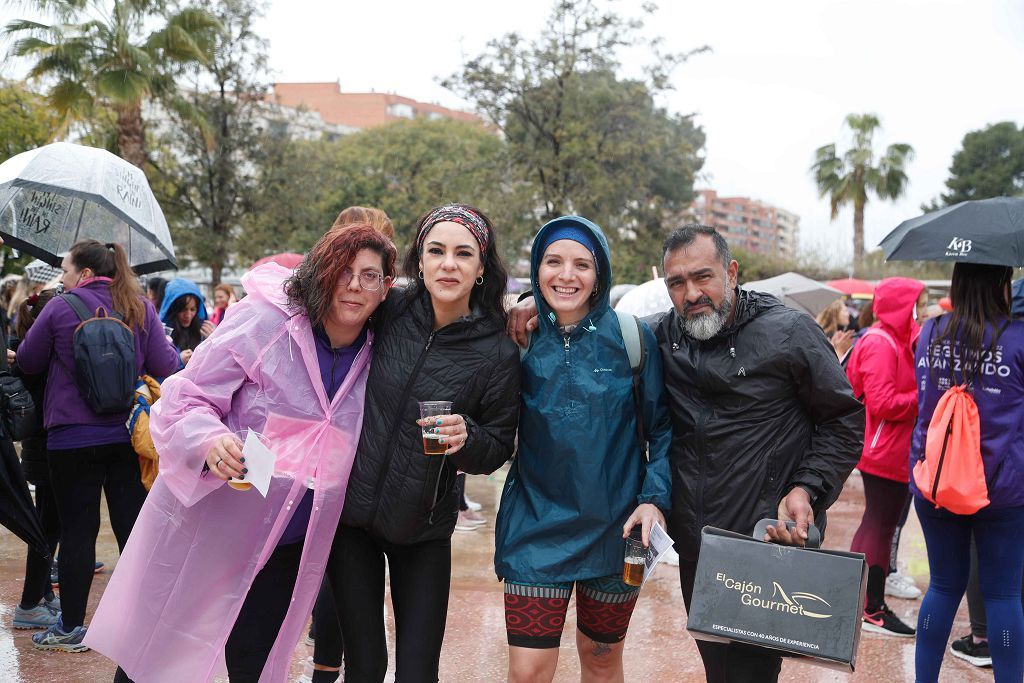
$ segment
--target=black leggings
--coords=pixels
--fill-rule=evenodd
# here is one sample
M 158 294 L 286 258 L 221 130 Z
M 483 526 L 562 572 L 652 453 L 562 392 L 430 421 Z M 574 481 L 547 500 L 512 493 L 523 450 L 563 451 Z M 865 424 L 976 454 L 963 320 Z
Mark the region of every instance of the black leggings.
M 776 683 L 780 674 L 782 661 L 781 656 L 768 649 L 737 643 L 719 643 L 697 639 L 696 643 L 705 669 L 707 683 Z M 687 612 L 690 608 L 696 572 L 697 563 L 680 559 L 679 569 L 681 587 Z
M 299 542 L 277 547 L 254 579 L 225 646 L 225 659 L 231 683 L 257 683 L 259 679 L 290 606 L 301 558 L 303 543 Z M 119 666 L 114 676 L 114 683 L 133 683 Z
M 138 457 L 130 445 L 123 443 L 73 449 L 51 450 L 49 454 L 50 480 L 61 523 L 60 549 L 58 564 L 63 627 L 69 631 L 83 624 L 94 571 L 96 542 L 100 525 L 100 508 L 101 492 L 105 495 L 112 529 L 122 552 L 147 495 L 141 481 Z
M 313 663 L 319 665 L 338 669 L 342 664 L 344 645 L 339 618 L 333 592 L 327 576 L 323 581 L 315 603 L 312 615 L 312 634 L 314 638 L 314 646 Z
M 32 608 L 53 591 L 51 580 L 51 561 L 60 538 L 61 526 L 52 488 L 48 483 L 35 483 L 35 506 L 40 518 L 46 537 L 50 557 L 46 557 L 30 546 L 27 552 L 25 578 L 20 605 L 24 608 Z
M 438 679 L 439 658 L 445 630 L 451 574 L 451 540 L 446 538 L 409 545 L 391 544 L 362 529 L 339 525 L 330 556 L 328 571 L 336 602 L 346 649 L 344 665 L 346 683 L 378 683 L 384 680 L 388 663 L 384 618 L 384 562 L 387 557 L 396 630 L 396 683 L 428 682 L 435 683 Z

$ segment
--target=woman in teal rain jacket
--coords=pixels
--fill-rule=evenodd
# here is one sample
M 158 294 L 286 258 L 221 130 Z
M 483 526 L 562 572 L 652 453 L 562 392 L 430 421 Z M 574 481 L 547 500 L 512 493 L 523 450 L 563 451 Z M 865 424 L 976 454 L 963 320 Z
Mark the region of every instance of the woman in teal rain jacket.
M 647 326 L 641 323 L 644 352 L 639 410 L 647 440 L 642 444 L 638 431 L 631 367 L 618 317 L 608 304 L 611 276 L 608 243 L 598 226 L 580 217 L 564 216 L 545 224 L 535 238 L 531 258 L 531 277 L 540 320 L 522 360 L 522 401 L 518 450 L 506 482 L 497 519 L 495 564 L 498 577 L 504 579 L 510 681 L 552 680 L 555 672 L 562 627 L 574 584 L 577 592 L 578 648 L 584 679 L 622 680 L 622 644 L 640 589 L 622 582 L 624 538 L 639 524 L 645 544 L 655 520 L 663 526 L 671 501 L 668 453 L 671 431 L 656 340 Z

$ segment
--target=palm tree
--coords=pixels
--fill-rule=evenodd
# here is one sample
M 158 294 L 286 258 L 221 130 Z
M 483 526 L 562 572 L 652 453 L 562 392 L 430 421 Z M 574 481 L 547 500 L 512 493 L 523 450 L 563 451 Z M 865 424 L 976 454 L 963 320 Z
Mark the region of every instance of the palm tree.
M 8 55 L 35 60 L 28 77 L 48 82 L 47 99 L 62 121 L 54 137 L 63 134 L 72 122 L 92 119 L 98 107 L 112 110 L 116 117 L 117 146 L 121 157 L 141 168 L 146 158 L 142 105 L 148 98 L 156 98 L 172 108 L 188 108 L 187 100 L 176 96 L 175 70 L 196 62 L 204 63 L 211 33 L 220 29 L 217 20 L 204 10 L 189 7 L 171 12 L 163 0 L 113 0 L 112 4 L 101 0 L 35 0 L 39 10 L 56 15 L 53 25 L 22 19 L 10 21 L 3 30 L 4 37 L 13 41 Z M 161 25 L 148 35 L 144 31 L 158 20 Z
M 811 170 L 821 197 L 830 197 L 831 217 L 835 221 L 842 206 L 852 203 L 854 211 L 854 272 L 859 274 L 863 270 L 864 248 L 864 210 L 870 190 L 880 199 L 898 199 L 904 192 L 909 181 L 904 168 L 913 157 L 913 149 L 909 144 L 899 143 L 890 145 L 882 157 L 876 160 L 872 142 L 874 133 L 882 125 L 875 114 L 849 114 L 844 121 L 853 134 L 853 144 L 842 156 L 838 156 L 835 143 L 817 148 Z

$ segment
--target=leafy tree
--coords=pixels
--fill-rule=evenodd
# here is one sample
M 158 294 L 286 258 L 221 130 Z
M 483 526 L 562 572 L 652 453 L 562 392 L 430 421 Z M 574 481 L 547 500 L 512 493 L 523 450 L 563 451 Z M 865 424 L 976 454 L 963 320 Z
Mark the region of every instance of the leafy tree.
M 1021 196 L 1024 192 L 1024 127 L 1018 128 L 1014 122 L 1001 122 L 966 134 L 963 139 L 961 149 L 954 154 L 946 186 L 948 191 L 930 205 L 922 206 L 923 210 L 933 210 L 965 201 L 997 197 Z
M 224 266 L 228 265 L 242 226 L 252 208 L 258 191 L 258 165 L 265 159 L 267 146 L 275 144 L 267 130 L 274 114 L 264 102 L 266 67 L 265 42 L 254 33 L 253 24 L 259 13 L 251 0 L 200 0 L 194 8 L 214 18 L 223 29 L 212 36 L 208 59 L 190 72 L 193 82 L 187 94 L 188 106 L 166 109 L 151 159 L 154 190 L 168 214 L 178 251 L 211 269 L 212 282 L 219 283 Z
M 413 121 L 401 121 L 341 137 L 332 143 L 286 142 L 270 151 L 274 158 L 263 163 L 262 191 L 253 212 L 252 221 L 239 246 L 241 252 L 253 260 L 272 251 L 305 250 L 322 235 L 342 209 L 353 204 L 380 207 L 391 217 L 397 231 L 396 242 L 401 250 L 412 243 L 417 218 L 432 207 L 448 201 L 460 201 L 476 205 L 490 216 L 496 227 L 505 256 L 515 258 L 516 247 L 532 226 L 522 209 L 530 205 L 517 194 L 519 186 L 510 180 L 505 144 L 499 137 L 478 125 L 458 121 L 417 119 Z
M 47 144 L 54 124 L 54 118 L 43 98 L 20 83 L 0 78 L 0 162 L 20 153 Z
M 142 104 L 153 96 L 175 109 L 187 110 L 187 102 L 176 96 L 175 74 L 183 65 L 206 60 L 206 47 L 219 27 L 215 19 L 205 11 L 191 7 L 176 10 L 164 0 L 35 0 L 38 8 L 55 16 L 56 20 L 51 25 L 25 19 L 10 20 L 2 34 L 13 41 L 8 55 L 35 60 L 28 77 L 48 82 L 47 96 L 50 104 L 60 117 L 62 130 L 76 120 L 88 120 L 98 108 L 110 108 L 117 115 L 118 151 L 124 159 L 141 168 L 145 162 L 146 151 Z M 155 24 L 160 24 L 156 30 L 146 33 Z
M 873 143 L 873 135 L 881 126 L 879 118 L 873 114 L 849 114 L 844 122 L 853 134 L 852 146 L 840 156 L 834 143 L 817 148 L 811 170 L 821 197 L 828 197 L 831 205 L 831 216 L 834 221 L 843 206 L 851 204 L 854 210 L 854 227 L 853 248 L 854 272 L 860 275 L 864 266 L 864 211 L 871 191 L 880 199 L 898 199 L 904 192 L 908 182 L 905 167 L 913 156 L 913 149 L 909 144 L 899 143 L 890 145 L 882 156 L 876 159 Z
M 559 0 L 539 37 L 529 41 L 514 32 L 491 41 L 483 54 L 467 62 L 462 71 L 444 80 L 444 85 L 469 101 L 505 135 L 515 176 L 532 187 L 538 223 L 568 213 L 580 213 L 602 225 L 614 247 L 617 279 L 646 279 L 647 264 L 658 263 L 663 222 L 691 200 L 693 179 L 702 164 L 703 133 L 689 117 L 672 116 L 654 104 L 655 97 L 667 88 L 670 69 L 705 47 L 687 54 L 665 55 L 659 52 L 660 41 L 646 41 L 639 35 L 643 19 L 625 19 L 614 13 L 601 11 L 590 0 Z M 619 77 L 617 53 L 622 47 L 651 47 L 654 59 L 646 71 L 646 81 Z

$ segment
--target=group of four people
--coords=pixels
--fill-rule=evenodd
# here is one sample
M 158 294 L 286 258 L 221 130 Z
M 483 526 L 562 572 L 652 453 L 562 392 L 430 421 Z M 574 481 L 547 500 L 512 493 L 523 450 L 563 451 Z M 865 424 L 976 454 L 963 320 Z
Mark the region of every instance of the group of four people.
M 770 539 L 801 544 L 811 522 L 824 530 L 826 509 L 835 501 L 860 452 L 864 414 L 828 341 L 812 320 L 771 298 L 738 288 L 738 266 L 716 230 L 691 224 L 671 233 L 664 245 L 664 268 L 673 310 L 639 326 L 646 360 L 635 379 L 619 318 L 608 306 L 612 259 L 601 229 L 581 217 L 563 217 L 546 224 L 535 238 L 530 265 L 534 300 L 521 302 L 508 317 L 503 304 L 506 280 L 492 224 L 478 209 L 458 204 L 439 207 L 422 217 L 402 271 L 411 285 L 394 290 L 397 254 L 391 242 L 367 224 L 336 226 L 321 238 L 294 273 L 272 265 L 252 271 L 243 282 L 249 296 L 234 308 L 181 372 L 168 379 L 150 420 L 161 469 L 88 632 L 70 636 L 71 645 L 96 648 L 119 664 L 116 681 L 210 680 L 225 662 L 232 681 L 283 680 L 325 574 L 332 590 L 346 646 L 345 681 L 380 681 L 385 677 L 384 563 L 387 559 L 396 628 L 396 681 L 437 680 L 449 593 L 452 533 L 458 513 L 457 472 L 491 473 L 513 456 L 496 527 L 495 573 L 504 580 L 510 680 L 550 680 L 554 675 L 563 616 L 572 590 L 577 590 L 578 646 L 584 680 L 623 680 L 622 645 L 638 589 L 621 582 L 622 540 L 638 525 L 645 542 L 654 523 L 666 520 L 678 547 L 683 598 L 691 601 L 701 527 L 708 524 L 746 533 L 781 506 L 799 526 L 768 529 Z M 782 658 L 767 649 L 698 642 L 709 680 L 773 680 Z M 267 497 L 224 485 L 249 473 L 240 446 L 249 429 L 261 433 L 277 457 Z M 451 400 L 452 415 L 420 418 L 417 401 Z M 448 450 L 440 456 L 425 456 L 420 433 L 430 428 Z M 65 634 L 59 623 L 47 635 L 58 650 Z

